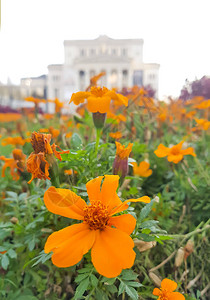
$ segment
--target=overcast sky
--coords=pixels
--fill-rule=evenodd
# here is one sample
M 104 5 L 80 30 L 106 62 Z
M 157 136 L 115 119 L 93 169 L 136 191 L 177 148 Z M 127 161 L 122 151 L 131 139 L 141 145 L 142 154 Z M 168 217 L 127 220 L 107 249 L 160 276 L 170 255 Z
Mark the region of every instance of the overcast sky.
M 0 62 L 0 81 L 5 83 L 8 77 L 15 83 L 19 83 L 21 77 L 39 76 L 47 73 L 47 66 L 50 64 L 63 63 L 64 57 L 63 40 L 74 39 L 94 39 L 101 35 L 105 34 L 112 38 L 144 38 L 144 49 L 143 58 L 144 62 L 160 63 L 159 95 L 160 99 L 166 95 L 178 96 L 186 78 L 190 80 L 198 79 L 205 75 L 210 75 L 210 0 L 79 0 L 1 0 Z

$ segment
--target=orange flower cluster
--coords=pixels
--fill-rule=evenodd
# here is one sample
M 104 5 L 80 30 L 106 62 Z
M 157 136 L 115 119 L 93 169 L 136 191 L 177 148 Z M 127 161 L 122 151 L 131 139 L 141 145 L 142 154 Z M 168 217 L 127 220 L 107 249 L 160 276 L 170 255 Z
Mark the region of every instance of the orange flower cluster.
M 185 298 L 182 294 L 178 292 L 173 292 L 175 291 L 177 287 L 177 283 L 169 279 L 166 278 L 162 280 L 161 284 L 161 288 L 155 288 L 153 291 L 153 295 L 158 296 L 158 299 L 156 300 L 184 300 Z
M 176 164 L 182 160 L 185 154 L 186 155 L 191 155 L 195 157 L 197 155 L 194 153 L 194 149 L 191 147 L 186 148 L 188 149 L 181 149 L 184 142 L 185 141 L 181 141 L 180 143 L 171 147 L 170 148 L 166 147 L 162 144 L 159 145 L 157 150 L 154 151 L 155 154 L 159 157 L 165 157 L 167 156 L 168 161 Z
M 136 224 L 136 220 L 131 214 L 114 215 L 120 213 L 128 208 L 128 202 L 139 202 L 150 203 L 150 198 L 146 196 L 136 199 L 130 199 L 123 202 L 120 200 L 116 192 L 119 180 L 119 176 L 111 175 L 100 176 L 90 181 L 86 185 L 87 191 L 90 201 L 89 205 L 80 197 L 71 191 L 66 189 L 51 187 L 45 192 L 44 201 L 47 208 L 50 212 L 69 218 L 84 221 L 81 223 L 72 225 L 56 232 L 49 236 L 45 245 L 45 253 L 53 252 L 52 259 L 53 264 L 59 267 L 68 267 L 77 264 L 87 252 L 91 249 L 91 258 L 94 266 L 99 273 L 109 278 L 115 277 L 119 275 L 123 269 L 132 267 L 135 257 L 135 252 L 133 251 L 134 243 L 132 239 L 129 235 L 133 232 Z
M 141 177 L 148 177 L 152 174 L 152 170 L 150 168 L 149 170 L 150 164 L 148 162 L 144 161 L 143 161 L 141 162 L 140 163 L 138 167 L 138 164 L 136 162 L 132 162 L 133 167 L 133 171 L 134 175 L 137 175 Z
M 50 155 L 54 154 L 59 160 L 62 160 L 60 154 L 67 153 L 69 153 L 69 150 L 65 151 L 63 151 L 56 144 L 50 145 L 51 138 L 51 134 L 45 134 L 34 132 L 33 131 L 31 138 L 31 143 L 34 150 L 30 155 L 27 160 L 27 171 L 32 174 L 31 180 L 28 183 L 30 184 L 34 178 L 44 179 L 44 180 L 48 179 L 50 180 L 49 174 L 49 170 L 50 164 L 47 159 Z M 62 151 L 58 152 L 55 148 L 58 148 Z
M 4 138 L 1 142 L 2 146 L 11 145 L 17 146 L 20 145 L 22 146 L 27 142 L 29 141 L 27 139 L 23 139 L 23 138 L 19 136 L 17 137 L 10 137 Z
M 3 160 L 5 163 L 2 169 L 2 177 L 5 177 L 5 172 L 6 168 L 10 168 L 11 172 L 11 177 L 12 175 L 13 180 L 18 180 L 20 176 L 19 177 L 20 173 L 24 171 L 26 166 L 26 155 L 24 154 L 23 153 L 21 149 L 14 149 L 12 153 L 13 154 L 13 158 L 7 158 L 4 156 L 0 156 L 0 160 Z M 18 171 L 15 171 L 16 170 Z
M 79 105 L 80 103 L 84 103 L 85 99 L 87 99 L 87 107 L 90 112 L 95 113 L 97 112 L 102 113 L 106 113 L 110 111 L 110 106 L 111 100 L 121 105 L 123 105 L 127 106 L 128 104 L 128 99 L 124 96 L 113 91 L 109 90 L 105 87 L 101 88 L 102 87 L 91 87 L 91 88 L 90 92 L 81 92 L 73 93 L 71 98 L 70 100 L 70 104 L 72 101 L 75 105 Z

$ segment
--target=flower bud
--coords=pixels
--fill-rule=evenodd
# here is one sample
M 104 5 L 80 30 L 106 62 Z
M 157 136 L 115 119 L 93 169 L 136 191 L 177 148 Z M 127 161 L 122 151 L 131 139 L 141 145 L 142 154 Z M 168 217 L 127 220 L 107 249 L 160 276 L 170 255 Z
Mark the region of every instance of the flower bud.
M 94 112 L 96 113 L 92 113 L 92 114 L 94 125 L 96 128 L 97 129 L 101 129 L 105 126 L 104 125 L 106 118 L 107 113 L 106 113 Z
M 184 259 L 185 252 L 183 247 L 180 247 L 177 252 L 175 259 L 175 267 L 180 267 Z
M 161 280 L 155 273 L 151 272 L 149 272 L 149 276 L 153 282 L 154 282 L 157 287 L 160 287 L 161 285 Z
M 156 246 L 156 241 L 152 241 L 148 242 L 142 241 L 143 240 L 134 239 L 134 243 L 136 247 L 137 247 L 140 252 L 143 252 L 148 250 Z
M 123 179 L 128 173 L 128 158 L 130 153 L 132 149 L 133 144 L 131 142 L 126 149 L 125 146 L 120 144 L 119 142 L 115 142 L 116 146 L 116 156 L 113 165 L 113 173 L 114 175 L 118 175 Z

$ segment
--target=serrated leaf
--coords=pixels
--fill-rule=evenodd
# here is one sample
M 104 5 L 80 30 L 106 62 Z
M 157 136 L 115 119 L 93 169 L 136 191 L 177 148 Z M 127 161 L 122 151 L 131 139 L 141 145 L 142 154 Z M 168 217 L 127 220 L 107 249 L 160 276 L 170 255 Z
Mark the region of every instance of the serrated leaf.
M 117 293 L 118 290 L 116 286 L 114 285 L 105 285 L 107 290 L 111 293 L 113 293 L 111 294 Z
M 124 270 L 122 273 L 122 280 L 126 280 L 130 281 L 132 280 L 136 280 L 138 276 L 139 275 L 135 273 L 131 270 Z
M 1 265 L 4 270 L 7 270 L 9 264 L 9 260 L 7 255 L 5 253 L 3 256 L 2 254 Z
M 9 249 L 7 253 L 9 256 L 9 257 L 13 258 L 17 258 L 17 254 L 16 253 L 13 249 Z
M 91 274 L 90 277 L 91 282 L 93 287 L 96 287 L 98 283 L 98 281 L 97 277 L 93 274 Z
M 133 287 L 129 286 L 126 285 L 126 286 L 125 290 L 129 297 L 130 295 L 131 299 L 139 300 L 138 299 L 138 293 L 137 292 Z
M 80 299 L 83 295 L 87 289 L 89 284 L 89 277 L 87 278 L 80 282 L 80 283 L 76 289 L 76 292 L 74 298 L 76 299 Z
M 122 294 L 124 291 L 126 286 L 125 285 L 123 281 L 121 281 L 119 287 L 118 292 L 118 296 Z
M 16 193 L 12 191 L 7 191 L 7 195 L 12 198 L 15 199 L 17 199 L 18 196 L 17 193 Z
M 79 275 L 78 275 L 75 280 L 76 283 L 80 283 L 82 281 L 86 278 L 89 277 L 89 273 L 84 273 Z
M 151 210 L 154 202 L 154 200 L 151 200 L 151 202 L 145 205 L 142 209 L 140 213 L 140 215 L 138 219 L 138 222 L 140 222 L 147 217 Z

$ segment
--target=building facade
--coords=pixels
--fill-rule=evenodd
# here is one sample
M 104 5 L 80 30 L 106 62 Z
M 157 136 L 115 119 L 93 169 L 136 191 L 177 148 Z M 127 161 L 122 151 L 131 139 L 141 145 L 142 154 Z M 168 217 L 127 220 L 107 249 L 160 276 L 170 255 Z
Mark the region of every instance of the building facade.
M 92 40 L 68 40 L 64 41 L 64 64 L 50 65 L 48 67 L 48 98 L 53 99 L 57 97 L 62 101 L 66 101 L 69 100 L 73 92 L 82 91 L 86 89 L 89 85 L 91 77 L 103 71 L 107 74 L 98 81 L 100 86 L 105 86 L 110 89 L 113 88 L 120 90 L 125 87 L 132 87 L 133 85 L 144 86 L 150 85 L 156 92 L 156 98 L 158 95 L 159 64 L 155 63 L 143 63 L 143 39 L 113 39 L 104 35 Z

